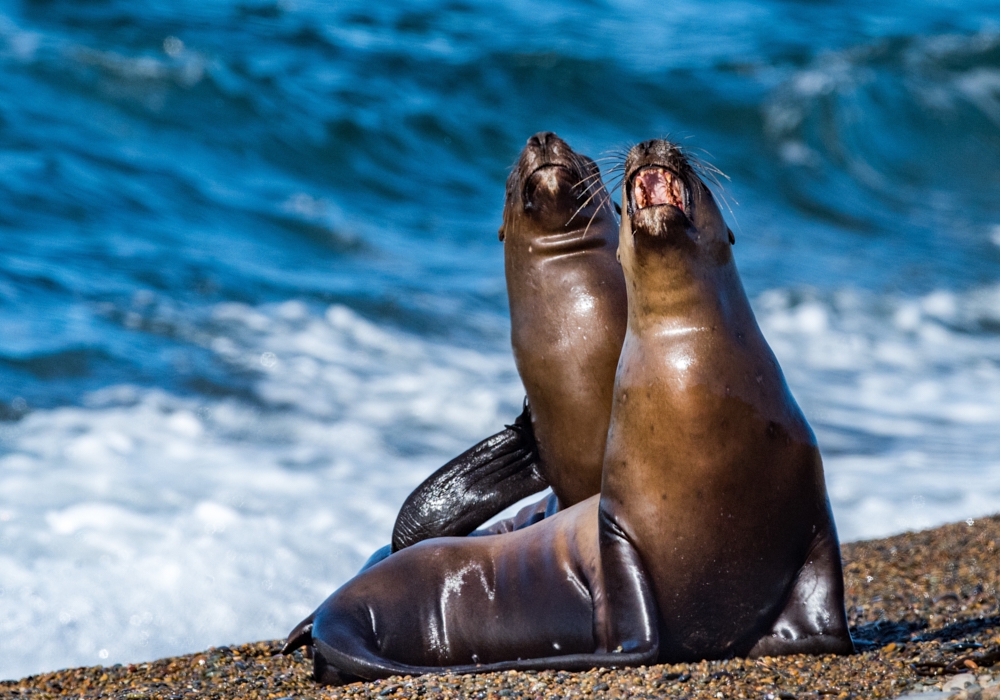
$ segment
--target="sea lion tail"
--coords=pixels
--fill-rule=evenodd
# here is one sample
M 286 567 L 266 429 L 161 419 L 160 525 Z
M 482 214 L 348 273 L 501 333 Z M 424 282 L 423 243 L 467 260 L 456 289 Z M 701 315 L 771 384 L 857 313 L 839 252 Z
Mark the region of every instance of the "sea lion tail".
M 465 536 L 491 517 L 510 505 L 549 486 L 540 472 L 538 452 L 531 426 L 530 410 L 526 399 L 522 414 L 502 431 L 484 440 L 438 469 L 410 494 L 401 508 L 393 530 L 392 551 L 398 551 L 430 537 Z

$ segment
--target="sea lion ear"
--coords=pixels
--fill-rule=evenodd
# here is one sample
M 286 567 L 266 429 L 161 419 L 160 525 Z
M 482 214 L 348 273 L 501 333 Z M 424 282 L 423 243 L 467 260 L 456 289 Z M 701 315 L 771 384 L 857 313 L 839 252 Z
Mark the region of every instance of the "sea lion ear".
M 505 240 L 505 235 L 503 226 L 501 226 L 498 230 L 498 240 L 502 242 Z
M 727 226 L 727 229 L 729 241 L 731 245 L 735 245 L 736 240 L 734 235 L 732 231 Z
M 622 213 L 621 205 L 614 201 L 612 203 L 619 217 L 623 214 Z
M 620 265 L 621 262 L 621 257 L 620 244 L 616 249 L 616 259 Z

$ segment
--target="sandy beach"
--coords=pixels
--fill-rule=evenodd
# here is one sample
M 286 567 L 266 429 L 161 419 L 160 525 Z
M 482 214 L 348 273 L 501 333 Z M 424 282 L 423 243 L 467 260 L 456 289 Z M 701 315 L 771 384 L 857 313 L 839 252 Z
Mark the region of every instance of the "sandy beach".
M 204 652 L 141 664 L 71 669 L 0 683 L 0 698 L 115 698 L 122 700 L 201 698 L 289 699 L 294 698 L 548 698 L 553 697 L 668 698 L 894 698 L 917 692 L 932 692 L 926 698 L 991 699 L 1000 695 L 1000 672 L 995 680 L 991 665 L 1000 659 L 1000 619 L 995 594 L 1000 577 L 1000 516 L 954 523 L 931 530 L 843 545 L 848 611 L 859 653 L 850 657 L 786 657 L 653 666 L 630 669 L 596 669 L 587 673 L 531 672 L 456 676 L 445 674 L 353 684 L 339 688 L 322 688 L 311 681 L 311 662 L 298 652 L 289 657 L 278 656 L 279 640 L 208 649 Z

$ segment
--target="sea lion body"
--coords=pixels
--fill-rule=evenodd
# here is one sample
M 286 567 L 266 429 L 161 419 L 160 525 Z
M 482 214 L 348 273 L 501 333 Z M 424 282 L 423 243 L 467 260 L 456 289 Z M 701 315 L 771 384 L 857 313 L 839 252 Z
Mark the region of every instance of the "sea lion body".
M 651 141 L 633 147 L 626 162 L 620 253 L 628 291 L 628 327 L 616 377 L 600 494 L 517 532 L 478 538 L 433 540 L 395 555 L 347 583 L 291 634 L 285 650 L 311 642 L 316 653 L 316 677 L 327 683 L 447 669 L 455 673 L 540 668 L 579 670 L 594 667 L 796 653 L 850 653 L 853 649 L 844 611 L 841 561 L 815 440 L 755 322 L 729 250 L 731 235 L 709 192 L 681 152 L 666 141 Z
M 577 154 L 553 133 L 541 133 L 531 137 L 509 179 L 501 235 L 504 245 L 506 278 L 511 320 L 511 338 L 516 365 L 526 390 L 542 473 L 563 507 L 577 503 L 599 492 L 616 367 L 626 329 L 627 301 L 624 278 L 616 257 L 619 224 L 595 164 Z
M 624 279 L 615 255 L 618 242 L 618 221 L 595 162 L 573 150 L 555 134 L 542 131 L 529 139 L 507 181 L 504 211 L 499 236 L 504 245 L 506 281 L 511 315 L 511 339 L 516 364 L 527 394 L 525 413 L 507 430 L 488 439 L 433 474 L 410 495 L 400 511 L 393 533 L 394 552 L 428 537 L 466 535 L 507 506 L 549 485 L 557 499 L 529 506 L 522 514 L 476 534 L 492 534 L 525 526 L 562 507 L 570 506 L 598 493 L 617 362 L 625 332 L 627 304 Z
M 822 466 L 814 435 L 788 389 L 779 366 L 756 323 L 733 260 L 730 233 L 710 193 L 675 147 L 660 140 L 637 145 L 626 162 L 620 254 L 629 289 L 629 325 L 619 364 L 604 467 L 601 508 L 606 517 L 620 527 L 641 558 L 658 604 L 661 659 L 686 660 L 763 653 L 782 645 L 772 635 L 791 635 L 788 625 L 776 632 L 775 623 L 796 587 L 801 598 L 803 565 L 812 561 L 806 579 L 820 566 L 823 585 L 814 590 L 804 613 L 827 619 L 791 634 L 804 650 L 848 651 L 851 647 L 843 609 L 839 548 L 825 488 Z

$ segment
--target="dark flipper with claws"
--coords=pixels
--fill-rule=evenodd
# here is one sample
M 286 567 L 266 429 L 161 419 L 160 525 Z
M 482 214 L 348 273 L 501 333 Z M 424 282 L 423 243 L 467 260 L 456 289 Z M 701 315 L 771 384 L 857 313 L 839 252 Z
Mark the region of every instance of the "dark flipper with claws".
M 510 505 L 548 486 L 540 472 L 538 453 L 531 426 L 530 411 L 526 400 L 523 413 L 501 432 L 479 443 L 440 468 L 413 491 L 403 504 L 393 529 L 392 548 L 394 552 L 431 537 L 468 535 L 484 522 Z

